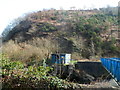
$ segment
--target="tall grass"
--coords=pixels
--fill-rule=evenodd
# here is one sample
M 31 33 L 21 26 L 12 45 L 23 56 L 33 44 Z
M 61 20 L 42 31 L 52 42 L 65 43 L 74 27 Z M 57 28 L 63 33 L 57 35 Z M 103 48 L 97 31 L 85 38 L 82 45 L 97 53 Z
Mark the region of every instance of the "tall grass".
M 3 53 L 7 54 L 10 58 L 12 60 L 20 60 L 26 62 L 30 62 L 34 60 L 35 61 L 40 61 L 44 59 L 50 58 L 50 54 L 56 52 L 57 49 L 56 48 L 57 43 L 53 42 L 52 41 L 51 39 L 39 38 L 35 38 L 31 40 L 23 43 L 16 43 L 16 42 L 11 40 L 8 42 L 4 44 L 3 43 L 3 47 L 2 49 Z

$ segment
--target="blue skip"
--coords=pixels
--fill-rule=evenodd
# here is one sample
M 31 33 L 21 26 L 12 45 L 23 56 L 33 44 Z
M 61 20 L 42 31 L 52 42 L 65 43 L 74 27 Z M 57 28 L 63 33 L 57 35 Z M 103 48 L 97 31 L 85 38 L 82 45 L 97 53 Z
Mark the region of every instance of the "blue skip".
M 120 82 L 120 58 L 101 58 L 101 61 L 103 65 L 107 70 L 113 77 L 117 82 Z

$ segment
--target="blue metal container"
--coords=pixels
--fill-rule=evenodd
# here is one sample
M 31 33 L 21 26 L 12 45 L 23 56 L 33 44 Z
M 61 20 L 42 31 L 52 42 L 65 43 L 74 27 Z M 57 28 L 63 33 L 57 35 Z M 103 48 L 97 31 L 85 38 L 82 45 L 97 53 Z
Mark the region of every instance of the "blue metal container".
M 120 82 L 120 58 L 101 58 L 101 61 L 103 65 L 108 71 L 115 79 L 116 81 Z
M 55 63 L 58 64 L 69 64 L 71 59 L 71 54 L 52 54 L 51 57 L 52 63 L 55 64 Z
M 55 54 L 53 54 L 51 55 L 52 63 L 59 63 L 58 58 L 60 57 Z

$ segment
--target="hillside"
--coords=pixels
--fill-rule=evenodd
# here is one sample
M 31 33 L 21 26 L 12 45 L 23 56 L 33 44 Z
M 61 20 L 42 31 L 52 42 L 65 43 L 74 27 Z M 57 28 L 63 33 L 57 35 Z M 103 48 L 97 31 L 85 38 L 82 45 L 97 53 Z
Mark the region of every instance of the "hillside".
M 74 90 L 78 89 L 81 90 L 89 88 L 93 89 L 100 88 L 114 88 L 111 81 L 111 77 L 107 71 L 103 66 L 101 62 L 97 61 L 102 57 L 120 57 L 120 32 L 118 28 L 118 18 L 116 12 L 116 8 L 109 9 L 105 8 L 101 8 L 100 10 L 95 9 L 93 10 L 55 10 L 53 9 L 40 11 L 28 14 L 26 17 L 16 19 L 14 22 L 7 26 L 2 35 L 1 41 L 3 39 L 2 52 L 0 55 L 1 62 L 2 67 L 1 78 L 0 82 L 2 82 L 2 88 L 6 90 L 7 88 L 12 89 L 12 88 L 19 89 L 34 89 L 57 90 L 61 89 L 66 90 Z M 71 53 L 72 59 L 68 65 L 64 64 L 51 64 L 51 53 Z
M 5 43 L 9 42 L 9 47 L 14 44 L 10 44 L 10 43 L 14 43 L 17 49 L 19 50 L 23 49 L 25 54 L 30 48 L 33 48 L 32 51 L 30 58 L 34 54 L 36 58 L 39 52 L 42 55 L 38 55 L 41 58 L 39 59 L 48 58 L 51 53 L 57 53 L 55 52 L 66 53 L 71 53 L 74 60 L 75 59 L 94 59 L 99 59 L 99 57 L 110 57 L 119 56 L 120 51 L 118 33 L 118 29 L 117 16 L 115 15 L 106 14 L 100 10 L 56 10 L 52 9 L 52 10 L 41 11 L 33 13 L 30 14 L 26 16 L 24 20 L 20 21 L 19 22 L 16 26 L 7 32 L 7 35 L 4 30 L 3 34 L 6 34 L 3 40 Z M 6 50 L 7 44 L 5 44 L 5 47 L 4 52 L 8 52 L 10 51 Z

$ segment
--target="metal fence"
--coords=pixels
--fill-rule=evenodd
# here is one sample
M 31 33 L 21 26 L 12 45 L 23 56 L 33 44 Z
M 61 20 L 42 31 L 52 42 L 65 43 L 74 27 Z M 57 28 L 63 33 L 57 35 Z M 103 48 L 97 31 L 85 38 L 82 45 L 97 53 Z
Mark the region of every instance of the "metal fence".
M 120 58 L 101 58 L 101 61 L 103 65 L 108 71 L 115 79 L 117 82 L 120 82 Z

